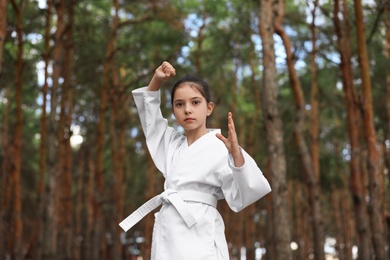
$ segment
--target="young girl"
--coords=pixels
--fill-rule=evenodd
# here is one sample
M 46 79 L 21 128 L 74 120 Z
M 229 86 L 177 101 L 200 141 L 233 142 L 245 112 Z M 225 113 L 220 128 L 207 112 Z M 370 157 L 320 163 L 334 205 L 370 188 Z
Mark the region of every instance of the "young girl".
M 160 108 L 160 87 L 164 81 L 176 75 L 175 69 L 169 62 L 164 62 L 157 69 L 148 87 L 137 89 L 132 92 L 134 97 L 149 151 L 156 166 L 165 177 L 164 192 L 148 201 L 136 211 L 119 224 L 126 232 L 146 215 L 162 204 L 160 211 L 155 214 L 155 222 L 152 241 L 152 259 L 185 260 L 229 259 L 228 247 L 224 233 L 224 224 L 221 216 L 216 208 L 217 200 L 225 199 L 232 210 L 237 212 L 259 199 L 271 191 L 270 185 L 253 159 L 239 146 L 231 112 L 228 116 L 228 138 L 221 135 L 220 130 L 210 130 L 206 128 L 206 119 L 213 111 L 214 105 L 210 100 L 210 93 L 208 84 L 200 78 L 193 76 L 187 76 L 177 81 L 173 87 L 171 94 L 172 110 L 177 122 L 185 130 L 185 136 L 169 126 L 166 119 L 162 116 Z

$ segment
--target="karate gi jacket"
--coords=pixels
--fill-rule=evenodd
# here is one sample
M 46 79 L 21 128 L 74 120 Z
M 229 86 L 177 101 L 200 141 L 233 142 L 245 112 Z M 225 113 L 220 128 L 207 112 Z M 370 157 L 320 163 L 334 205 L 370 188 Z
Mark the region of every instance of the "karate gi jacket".
M 225 226 L 222 218 L 216 208 L 216 201 L 224 198 L 231 209 L 237 212 L 259 199 L 271 191 L 270 185 L 252 157 L 241 148 L 245 161 L 243 167 L 235 167 L 233 159 L 223 142 L 214 135 L 221 130 L 211 130 L 188 147 L 186 136 L 167 125 L 168 121 L 163 117 L 160 108 L 160 91 L 148 91 L 143 87 L 132 92 L 139 115 L 148 148 L 155 165 L 165 178 L 164 192 L 147 203 L 120 224 L 125 231 L 156 207 L 162 204 L 160 211 L 155 214 L 155 222 L 153 230 L 151 259 L 156 260 L 210 260 L 229 259 L 228 248 L 224 232 Z M 134 222 L 128 226 L 129 220 L 136 214 Z

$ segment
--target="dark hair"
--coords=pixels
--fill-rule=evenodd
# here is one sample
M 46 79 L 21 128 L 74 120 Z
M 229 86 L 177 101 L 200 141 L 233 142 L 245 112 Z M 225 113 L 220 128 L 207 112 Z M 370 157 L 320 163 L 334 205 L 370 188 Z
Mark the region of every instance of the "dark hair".
M 208 83 L 201 78 L 195 75 L 186 75 L 186 76 L 178 80 L 174 85 L 171 91 L 171 104 L 173 104 L 173 101 L 175 93 L 178 87 L 179 87 L 183 84 L 188 84 L 192 87 L 195 87 L 202 95 L 205 99 L 206 99 L 207 103 L 211 102 L 210 89 Z

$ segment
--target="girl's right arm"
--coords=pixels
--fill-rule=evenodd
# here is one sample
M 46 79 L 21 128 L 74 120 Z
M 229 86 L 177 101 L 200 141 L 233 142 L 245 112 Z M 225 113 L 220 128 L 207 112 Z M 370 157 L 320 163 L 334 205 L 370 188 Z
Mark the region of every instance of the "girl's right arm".
M 153 77 L 148 87 L 137 89 L 132 91 L 135 102 L 148 148 L 155 164 L 160 171 L 165 174 L 167 163 L 167 158 L 170 144 L 176 139 L 175 131 L 169 126 L 167 120 L 162 115 L 160 108 L 160 88 L 163 81 L 175 75 L 175 69 L 167 62 L 165 62 L 157 68 Z

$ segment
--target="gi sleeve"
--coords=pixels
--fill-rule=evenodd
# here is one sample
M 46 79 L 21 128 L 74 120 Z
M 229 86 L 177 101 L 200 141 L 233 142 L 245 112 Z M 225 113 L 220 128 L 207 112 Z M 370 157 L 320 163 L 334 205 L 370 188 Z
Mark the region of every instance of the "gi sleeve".
M 161 100 L 160 95 L 160 90 L 156 91 L 146 91 L 146 86 L 132 91 L 144 134 L 146 139 L 147 147 L 156 166 L 163 174 L 165 177 L 167 166 L 167 156 L 170 144 L 176 133 L 173 128 L 168 126 L 168 122 L 162 115 L 160 107 Z
M 245 151 L 242 148 L 241 151 L 244 157 L 245 161 L 244 165 L 240 167 L 235 167 L 232 156 L 229 154 L 228 164 L 230 169 L 230 173 L 222 175 L 222 191 L 226 201 L 231 209 L 236 212 L 240 211 L 251 204 L 263 197 L 271 191 L 271 188 L 269 183 L 252 157 Z

